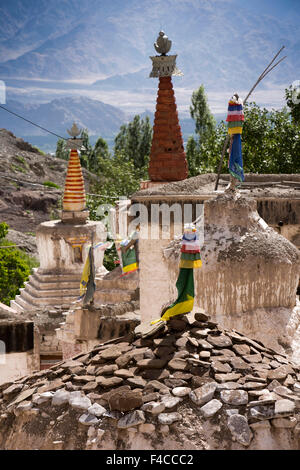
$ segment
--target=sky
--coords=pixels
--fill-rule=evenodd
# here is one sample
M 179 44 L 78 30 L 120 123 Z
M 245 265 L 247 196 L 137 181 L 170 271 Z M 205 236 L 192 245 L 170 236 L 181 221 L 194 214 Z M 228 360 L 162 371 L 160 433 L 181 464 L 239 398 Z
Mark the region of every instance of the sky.
M 253 97 L 259 105 L 277 109 L 284 105 L 284 89 L 291 81 L 300 79 L 299 61 L 294 58 L 300 55 L 300 36 L 299 32 L 300 0 L 109 0 L 47 0 L 2 0 L 0 7 L 0 78 L 6 80 L 8 97 L 25 102 L 44 102 L 70 94 L 85 96 L 114 105 L 129 113 L 142 112 L 147 109 L 154 110 L 155 85 L 148 81 L 146 85 L 123 89 L 120 83 L 113 88 L 91 87 L 95 80 L 124 73 L 145 70 L 145 76 L 151 69 L 149 54 L 154 54 L 153 42 L 161 25 L 173 39 L 174 53 L 178 53 L 177 63 L 183 66 L 184 79 L 173 78 L 177 102 L 181 114 L 188 117 L 191 93 L 203 80 L 212 112 L 216 114 L 224 113 L 227 100 L 236 88 L 244 97 L 258 76 L 282 44 L 286 44 L 287 59 L 258 86 Z M 241 70 L 231 70 L 230 53 L 240 66 Z M 189 13 L 189 6 L 199 17 L 199 35 L 197 31 L 197 21 Z M 228 84 L 228 76 L 232 73 L 232 86 Z M 72 36 L 75 40 L 72 49 Z M 72 66 L 75 72 L 72 77 Z

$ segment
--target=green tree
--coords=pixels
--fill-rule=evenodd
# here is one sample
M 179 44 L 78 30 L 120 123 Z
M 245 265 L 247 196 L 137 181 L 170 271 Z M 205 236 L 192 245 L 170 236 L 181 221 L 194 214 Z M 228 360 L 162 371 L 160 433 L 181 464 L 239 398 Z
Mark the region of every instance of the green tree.
M 189 176 L 195 176 L 204 168 L 209 167 L 209 162 L 207 152 L 207 140 L 211 141 L 212 137 L 215 137 L 216 131 L 216 122 L 209 108 L 203 84 L 193 92 L 191 100 L 190 113 L 192 118 L 195 122 L 195 130 L 196 138 L 192 136 L 188 139 L 186 151 L 189 171 Z
M 4 222 L 0 224 L 0 301 L 8 306 L 11 300 L 19 293 L 19 289 L 23 286 L 29 275 L 32 267 L 37 265 L 36 261 L 20 250 L 12 243 L 5 238 L 8 232 L 9 226 Z
M 89 157 L 88 166 L 88 170 L 92 172 L 96 173 L 98 172 L 100 163 L 102 159 L 108 159 L 111 157 L 108 146 L 107 142 L 101 137 L 99 137 L 95 144 L 94 148 L 91 152 Z
M 203 83 L 199 88 L 193 92 L 191 100 L 190 113 L 192 118 L 195 122 L 195 132 L 199 138 L 200 143 L 208 135 L 209 135 L 215 130 L 216 122 L 209 108 L 205 91 Z
M 85 168 L 89 169 L 89 165 L 91 157 L 91 155 L 93 151 L 92 145 L 90 143 L 88 131 L 87 129 L 83 129 L 80 136 L 80 139 L 82 139 L 82 145 L 84 148 L 84 150 L 80 151 L 80 162 L 82 167 Z
M 59 139 L 57 142 L 56 153 L 56 157 L 59 158 L 66 160 L 70 159 L 69 158 L 69 152 L 66 148 L 66 141 L 63 139 Z
M 244 109 L 245 119 L 242 136 L 242 148 L 244 169 L 244 173 L 296 173 L 300 171 L 300 125 L 296 124 L 292 121 L 289 113 L 286 108 L 279 110 L 268 110 L 264 108 L 260 108 L 255 102 L 245 104 Z M 200 145 L 201 159 L 196 160 L 197 164 L 196 169 L 199 173 L 210 172 L 217 172 L 224 142 L 227 132 L 227 125 L 222 121 L 217 127 Z M 228 173 L 228 154 L 226 154 L 223 163 L 221 172 Z
M 291 84 L 290 87 L 286 89 L 285 90 L 285 95 L 287 106 L 289 107 L 293 122 L 296 124 L 300 124 L 300 86 L 294 88 Z
M 121 152 L 125 159 L 133 161 L 135 167 L 141 169 L 147 166 L 148 164 L 151 146 L 152 134 L 152 129 L 149 118 L 141 119 L 139 115 L 136 115 L 130 123 L 122 125 L 118 134 L 115 139 L 114 153 L 117 154 Z

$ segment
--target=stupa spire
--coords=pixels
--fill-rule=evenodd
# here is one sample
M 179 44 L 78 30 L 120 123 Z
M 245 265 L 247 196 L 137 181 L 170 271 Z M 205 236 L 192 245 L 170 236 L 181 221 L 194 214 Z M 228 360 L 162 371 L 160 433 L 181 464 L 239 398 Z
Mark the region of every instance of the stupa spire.
M 86 200 L 84 182 L 78 150 L 82 145 L 82 139 L 76 138 L 80 135 L 81 131 L 77 126 L 74 122 L 71 129 L 66 131 L 73 137 L 67 141 L 67 146 L 70 150 L 70 154 L 64 190 L 63 202 L 62 221 L 66 221 L 70 222 L 73 218 L 77 223 L 78 219 L 85 221 L 88 215 L 88 211 L 86 209 Z M 84 211 L 81 215 L 80 213 Z
M 153 130 L 153 135 L 149 167 L 149 174 L 151 181 L 179 181 L 187 178 L 188 170 L 179 120 L 171 76 L 174 75 L 184 75 L 176 68 L 176 59 L 177 55 L 167 55 L 171 48 L 172 43 L 162 30 L 153 46 L 160 55 L 150 57 L 152 61 L 152 70 L 149 77 L 159 77 L 159 83 L 155 116 Z

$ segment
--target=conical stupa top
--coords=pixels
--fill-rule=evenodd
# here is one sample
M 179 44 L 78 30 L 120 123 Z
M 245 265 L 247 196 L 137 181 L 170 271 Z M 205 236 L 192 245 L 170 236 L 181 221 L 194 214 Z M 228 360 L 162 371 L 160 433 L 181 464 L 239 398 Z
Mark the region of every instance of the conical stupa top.
M 79 135 L 81 131 L 77 127 L 75 122 L 72 127 L 68 132 L 71 135 L 73 135 L 74 139 L 69 139 L 68 143 L 71 148 L 66 178 L 63 201 L 63 211 L 83 211 L 86 207 L 86 201 L 84 183 L 80 161 L 77 149 L 76 140 L 77 142 L 76 135 Z M 73 148 L 72 144 L 73 140 L 75 144 Z

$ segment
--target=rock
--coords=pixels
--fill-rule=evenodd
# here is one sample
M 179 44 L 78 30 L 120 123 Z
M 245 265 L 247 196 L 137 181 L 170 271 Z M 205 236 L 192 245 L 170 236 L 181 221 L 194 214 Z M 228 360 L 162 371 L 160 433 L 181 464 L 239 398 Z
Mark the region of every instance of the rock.
M 128 378 L 127 381 L 130 385 L 136 387 L 140 388 L 144 388 L 147 382 L 142 378 L 140 377 L 135 377 L 131 378 Z
M 162 433 L 160 434 L 167 435 L 169 432 L 169 426 L 167 425 L 161 425 L 159 429 L 159 431 Z
M 123 381 L 124 380 L 120 377 L 114 377 L 116 376 L 106 378 L 102 376 L 100 376 L 96 378 L 96 380 L 97 384 L 104 388 L 108 388 L 113 387 L 120 385 Z
M 136 336 L 141 336 L 140 340 L 145 341 L 145 339 L 150 338 L 155 335 L 158 331 L 163 330 L 164 330 L 165 326 L 165 322 L 160 322 L 154 325 L 151 325 L 147 322 L 143 322 L 136 326 L 134 332 Z
M 268 390 L 273 391 L 277 386 L 281 386 L 281 384 L 282 383 L 278 382 L 278 380 L 272 380 L 272 382 L 270 382 L 268 386 L 267 385 Z
M 155 401 L 159 400 L 160 396 L 161 395 L 157 392 L 153 392 L 142 396 L 143 403 L 147 403 L 151 401 Z
M 144 423 L 139 425 L 139 431 L 142 433 L 146 434 L 150 434 L 154 433 L 156 428 L 155 427 L 153 424 L 149 423 Z
M 185 349 L 180 349 L 180 350 L 174 353 L 170 359 L 177 358 L 185 359 L 186 358 L 190 356 L 190 353 Z
M 117 426 L 120 429 L 125 429 L 145 423 L 145 417 L 143 411 L 139 410 L 136 410 L 132 412 L 125 415 L 118 421 Z
M 230 338 L 227 336 L 221 334 L 220 336 L 214 336 L 210 335 L 207 337 L 207 341 L 214 346 L 218 348 L 226 348 L 232 346 L 232 342 Z
M 106 365 L 101 367 L 96 370 L 96 375 L 113 375 L 115 371 L 119 370 L 118 369 L 118 367 L 116 364 L 112 364 L 110 365 Z M 94 378 L 91 379 L 94 380 Z
M 79 391 L 74 391 L 76 392 L 70 392 L 70 394 L 69 403 L 71 407 L 77 410 L 86 410 L 92 405 L 90 400 L 88 397 L 84 396 L 83 397 Z
M 240 388 L 240 384 L 236 382 L 225 382 L 217 385 L 217 391 L 224 390 L 235 390 Z
M 273 389 L 273 393 L 274 392 L 279 395 L 288 399 L 290 394 L 291 398 L 292 399 L 293 394 L 291 390 L 284 386 L 283 386 L 279 385 L 281 386 L 277 386 Z M 294 396 L 297 400 L 297 398 L 300 399 L 300 397 L 296 397 Z
M 298 383 L 294 383 L 293 388 L 294 392 L 295 392 L 299 393 L 300 391 L 300 383 L 296 382 Z
M 5 399 L 9 399 L 13 396 L 20 392 L 23 388 L 23 385 L 21 384 L 13 384 L 7 388 L 2 392 Z
M 213 346 L 205 340 L 203 339 L 199 339 L 197 340 L 200 347 L 201 348 L 205 350 L 212 350 L 213 348 Z
M 142 411 L 146 411 L 154 415 L 156 415 L 163 412 L 165 409 L 165 404 L 162 402 L 157 402 L 154 401 L 146 403 L 141 407 Z
M 167 360 L 163 359 L 144 359 L 137 362 L 137 367 L 139 367 L 141 369 L 163 369 L 167 362 Z
M 224 403 L 238 406 L 247 404 L 248 402 L 248 394 L 246 391 L 242 390 L 222 390 L 220 393 L 220 397 L 221 399 Z
M 270 405 L 261 405 L 257 406 L 254 406 L 250 408 L 249 415 L 250 418 L 266 420 L 264 419 L 270 419 L 274 417 L 274 406 Z
M 83 364 L 79 361 L 74 360 L 70 360 L 65 362 L 60 366 L 64 369 L 72 369 L 76 367 L 81 367 L 82 365 Z
M 293 370 L 291 366 L 287 365 L 283 365 L 273 370 L 270 370 L 268 373 L 268 379 L 271 380 L 275 379 L 277 380 L 281 380 L 286 378 L 288 374 L 294 373 L 293 372 Z
M 248 408 L 267 405 L 271 405 L 275 403 L 276 399 L 270 398 L 266 399 L 252 401 L 247 404 L 247 408 Z
M 235 357 L 230 359 L 230 363 L 235 370 L 239 370 L 243 371 L 247 370 L 251 370 L 251 366 L 247 363 L 241 358 L 237 357 Z
M 188 342 L 193 346 L 197 348 L 198 348 L 198 343 L 197 339 L 189 336 L 190 337 L 187 337 Z
M 250 363 L 258 363 L 262 361 L 262 357 L 260 353 L 256 354 L 254 354 L 244 355 L 243 357 L 245 360 L 246 361 Z
M 142 371 L 142 376 L 144 379 L 153 380 L 162 380 L 168 378 L 170 374 L 168 370 L 164 369 L 165 370 L 153 369 L 150 369 Z M 126 380 L 129 382 L 131 379 Z
M 24 401 L 28 398 L 32 396 L 35 392 L 36 391 L 36 387 L 32 388 L 30 388 L 22 392 L 18 395 L 14 401 L 9 404 L 10 407 L 16 404 Z
M 134 374 L 130 371 L 126 369 L 117 369 L 119 370 L 115 370 L 114 375 L 118 377 L 125 378 L 130 378 L 134 377 Z
M 80 416 L 78 421 L 82 424 L 86 426 L 93 426 L 98 424 L 99 422 L 99 420 L 92 414 L 86 413 Z
M 57 390 L 54 394 L 52 398 L 52 406 L 60 406 L 69 402 L 70 396 L 70 392 L 63 389 L 61 390 Z
M 41 387 L 37 390 L 40 394 L 44 392 L 51 391 L 58 389 L 59 389 L 65 386 L 64 381 L 63 383 L 61 379 L 57 379 L 52 382 L 49 382 Z
M 280 415 L 293 414 L 295 410 L 295 404 L 293 401 L 286 399 L 282 399 L 275 402 L 275 415 Z
M 104 350 L 99 353 L 99 357 L 100 359 L 109 360 L 116 360 L 122 354 L 121 351 L 114 346 L 112 346 Z
M 237 409 L 226 409 L 225 412 L 228 417 L 232 416 L 234 414 L 239 414 L 239 410 Z
M 206 403 L 212 399 L 214 394 L 217 387 L 217 383 L 215 382 L 208 382 L 202 386 L 190 392 L 189 396 L 192 401 L 198 406 L 202 405 Z
M 168 325 L 167 325 L 169 329 L 177 331 L 181 331 L 185 330 L 187 326 L 187 322 L 182 319 L 172 318 L 168 321 Z
M 32 402 L 37 405 L 39 405 L 45 403 L 49 401 L 53 398 L 54 393 L 52 392 L 43 392 L 43 393 L 35 395 L 32 399 Z
M 19 403 L 14 412 L 16 416 L 22 413 L 29 411 L 33 406 L 31 402 L 29 401 L 24 401 L 20 403 Z
M 190 391 L 191 393 L 191 388 L 187 387 L 175 387 L 172 391 L 173 395 L 177 397 L 183 397 L 189 395 Z
M 232 436 L 236 441 L 242 445 L 247 447 L 250 443 L 253 435 L 246 419 L 245 416 L 238 414 L 232 414 L 228 419 L 228 427 L 231 432 Z
M 185 381 L 189 381 L 193 376 L 192 374 L 179 371 L 177 371 L 173 373 L 172 377 L 176 378 L 177 379 L 181 379 Z
M 222 383 L 224 382 L 238 380 L 241 376 L 241 374 L 235 373 L 228 373 L 226 374 L 215 374 L 215 380 Z
M 172 412 L 174 413 L 162 413 L 158 415 L 158 422 L 161 424 L 166 425 L 170 425 L 175 422 L 178 421 L 180 421 L 182 418 L 181 414 L 177 412 Z
M 180 337 L 175 343 L 175 345 L 179 348 L 186 348 L 186 346 L 188 342 L 188 337 Z
M 284 382 L 284 386 L 288 387 L 289 386 L 293 386 L 295 383 L 295 381 L 291 375 L 288 375 Z
M 168 357 L 174 353 L 175 352 L 175 348 L 171 346 L 159 346 L 154 350 L 154 354 L 158 357 L 160 358 L 164 358 Z
M 90 383 L 86 383 L 82 388 L 83 391 L 91 391 L 95 390 L 98 386 L 97 382 L 88 382 Z
M 109 398 L 108 399 L 110 410 L 115 410 L 125 412 L 133 410 L 143 405 L 142 392 L 139 390 L 131 390 L 125 389 L 126 390 L 121 390 L 115 392 L 112 390 Z
M 175 358 L 170 361 L 169 361 L 168 365 L 171 369 L 176 370 L 184 371 L 185 370 L 188 368 L 188 365 L 186 360 L 179 358 Z
M 245 384 L 241 385 L 241 389 L 242 388 L 246 390 L 257 390 L 265 388 L 266 384 L 265 383 L 253 382 L 246 382 Z
M 250 347 L 246 344 L 234 344 L 233 347 L 232 347 L 235 352 L 242 356 L 250 354 Z
M 206 339 L 211 330 L 208 328 L 204 329 L 194 328 L 189 331 L 197 338 L 202 339 Z
M 200 358 L 205 359 L 210 358 L 211 354 L 209 351 L 207 351 L 203 350 L 205 351 L 200 351 L 199 356 Z
M 227 356 L 227 360 L 229 360 L 234 357 L 237 357 L 234 351 L 231 350 L 233 349 L 223 348 L 221 349 L 214 349 L 212 350 L 212 354 L 219 355 Z
M 206 322 L 210 320 L 210 316 L 203 312 L 196 312 L 194 315 L 196 321 L 202 322 Z
M 173 335 L 169 335 L 162 338 L 158 338 L 153 340 L 154 347 L 155 346 L 171 346 L 175 343 L 176 339 L 177 338 Z
M 151 380 L 153 381 L 148 382 L 144 390 L 146 392 L 149 388 L 153 390 L 157 390 L 162 394 L 168 393 L 169 395 L 170 390 L 167 386 L 156 380 Z
M 102 406 L 96 403 L 93 404 L 93 405 L 89 407 L 87 411 L 88 411 L 89 414 L 94 415 L 97 417 L 99 417 L 103 415 L 106 411 L 106 409 Z
M 271 420 L 272 425 L 276 428 L 293 428 L 296 426 L 297 422 L 297 418 L 295 417 L 289 416 L 291 417 L 283 418 L 276 418 Z
M 176 387 L 180 387 L 185 385 L 188 383 L 185 381 L 180 379 L 170 378 L 169 379 L 165 379 L 164 382 L 166 386 L 172 389 Z
M 210 401 L 200 408 L 200 411 L 206 419 L 213 416 L 221 409 L 223 405 L 222 404 L 219 400 L 215 399 L 210 400 Z
M 269 420 L 263 420 L 255 423 L 250 424 L 250 428 L 254 430 L 255 431 L 261 429 L 265 429 L 270 430 L 271 427 L 270 422 Z
M 182 398 L 173 396 L 171 395 L 164 395 L 161 397 L 161 401 L 165 406 L 165 408 L 172 408 L 176 406 L 177 406 L 178 403 L 182 401 Z
M 214 361 L 214 359 L 211 363 L 211 366 L 215 373 L 230 373 L 232 369 L 231 368 L 229 364 L 225 363 L 225 364 L 219 361 Z
M 127 366 L 130 362 L 132 359 L 132 358 L 129 354 L 125 354 L 120 356 L 115 360 L 115 363 L 118 367 L 123 368 Z

